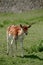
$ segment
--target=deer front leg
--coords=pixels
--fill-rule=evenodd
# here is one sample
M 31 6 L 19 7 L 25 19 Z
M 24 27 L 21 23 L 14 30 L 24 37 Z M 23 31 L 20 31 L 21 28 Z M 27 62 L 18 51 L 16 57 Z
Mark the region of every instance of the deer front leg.
M 22 51 L 21 55 L 23 58 L 24 54 L 23 43 L 23 38 L 20 38 L 21 48 L 21 53 Z

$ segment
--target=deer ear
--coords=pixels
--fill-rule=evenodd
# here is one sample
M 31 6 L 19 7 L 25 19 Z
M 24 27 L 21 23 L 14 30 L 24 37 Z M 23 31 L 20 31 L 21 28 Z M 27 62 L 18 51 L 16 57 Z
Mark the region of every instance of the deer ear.
M 22 27 L 22 25 L 20 24 L 21 29 Z
M 30 25 L 27 27 L 30 28 L 32 26 Z

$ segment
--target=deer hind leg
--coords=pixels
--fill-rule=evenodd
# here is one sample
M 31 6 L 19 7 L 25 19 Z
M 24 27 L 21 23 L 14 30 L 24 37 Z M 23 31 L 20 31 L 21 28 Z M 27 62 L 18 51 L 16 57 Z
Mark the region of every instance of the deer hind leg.
M 11 56 L 14 56 L 14 48 L 15 50 L 14 45 L 14 36 L 12 36 L 10 46 L 10 52 Z
M 11 46 L 11 34 L 8 34 L 7 32 L 7 55 L 10 54 Z
M 7 56 L 9 53 L 9 36 L 7 32 Z
M 8 34 L 7 32 L 7 55 L 12 53 L 10 53 L 11 51 L 11 34 Z

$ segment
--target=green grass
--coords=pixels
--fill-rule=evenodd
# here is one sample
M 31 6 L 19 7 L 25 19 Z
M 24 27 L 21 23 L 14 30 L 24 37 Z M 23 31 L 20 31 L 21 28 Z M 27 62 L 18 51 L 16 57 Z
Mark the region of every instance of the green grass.
M 43 10 L 32 10 L 32 11 L 20 13 L 0 13 L 0 65 L 43 65 Z M 6 49 L 7 44 L 6 39 L 6 30 L 8 26 L 13 24 L 16 25 L 23 24 L 27 25 L 31 23 L 32 23 L 35 22 L 37 23 L 33 25 L 32 26 L 28 31 L 28 35 L 26 36 L 25 37 L 24 42 L 23 46 L 24 44 L 24 57 L 23 58 L 19 56 L 18 57 L 14 58 L 9 56 L 8 57 L 6 53 L 7 47 Z M 19 53 L 21 53 L 19 50 L 19 48 L 18 49 L 19 52 L 18 52 L 17 51 L 18 55 L 21 55 Z M 18 47 L 19 47 L 20 43 L 19 42 Z

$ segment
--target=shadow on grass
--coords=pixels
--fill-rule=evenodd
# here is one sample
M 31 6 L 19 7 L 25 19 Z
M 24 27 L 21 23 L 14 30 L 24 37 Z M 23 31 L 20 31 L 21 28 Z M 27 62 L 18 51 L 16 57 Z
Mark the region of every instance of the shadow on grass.
M 27 58 L 36 59 L 43 60 L 43 58 L 41 58 L 38 56 L 33 54 L 31 55 L 23 55 L 25 56 L 20 58 Z

